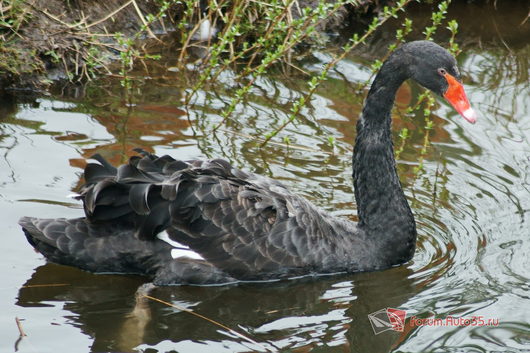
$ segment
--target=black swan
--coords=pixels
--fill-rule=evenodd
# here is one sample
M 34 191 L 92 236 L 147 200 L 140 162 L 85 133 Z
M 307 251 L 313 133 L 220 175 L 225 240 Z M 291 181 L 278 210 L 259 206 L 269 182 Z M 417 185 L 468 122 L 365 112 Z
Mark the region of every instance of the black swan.
M 180 161 L 167 156 L 158 157 L 147 153 L 130 158 L 128 163 L 115 168 L 99 155 L 93 157 L 100 163 L 89 163 L 85 170 L 86 183 L 79 196 L 84 205 L 85 217 L 74 219 L 43 219 L 24 217 L 19 222 L 32 246 L 52 262 L 73 266 L 92 272 L 140 274 L 147 276 L 157 285 L 189 284 L 218 284 L 239 281 L 259 281 L 310 275 L 379 270 L 402 264 L 411 259 L 415 251 L 416 233 L 415 220 L 401 187 L 396 170 L 391 133 L 391 112 L 396 92 L 401 84 L 409 78 L 447 99 L 466 120 L 474 124 L 476 116 L 465 94 L 455 60 L 445 49 L 429 41 L 416 41 L 402 45 L 385 62 L 373 82 L 357 125 L 357 134 L 353 158 L 353 176 L 359 223 L 335 217 L 319 209 L 303 198 L 291 193 L 278 181 L 234 168 L 226 161 L 221 159 Z

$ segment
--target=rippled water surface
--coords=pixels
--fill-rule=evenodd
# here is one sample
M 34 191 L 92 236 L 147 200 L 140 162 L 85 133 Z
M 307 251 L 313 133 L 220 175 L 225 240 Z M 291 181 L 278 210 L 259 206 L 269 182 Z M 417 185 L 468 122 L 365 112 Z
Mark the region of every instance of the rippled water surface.
M 92 352 L 115 351 L 171 352 L 235 352 L 289 350 L 300 352 L 530 352 L 530 97 L 529 78 L 530 32 L 523 2 L 514 1 L 511 9 L 494 10 L 492 5 L 462 5 L 449 15 L 460 19 L 462 53 L 458 59 L 471 103 L 481 113 L 477 124 L 469 125 L 441 100 L 431 117 L 435 124 L 426 154 L 421 152 L 426 131 L 422 114 L 407 114 L 406 107 L 415 104 L 420 88 L 406 83 L 399 93 L 393 123 L 397 147 L 401 128 L 406 127 L 412 132 L 399 157 L 398 172 L 417 221 L 419 237 L 415 258 L 408 264 L 387 271 L 273 283 L 215 287 L 179 287 L 155 289 L 150 295 L 176 305 L 178 309 L 153 301 L 135 305 L 135 291 L 146 279 L 130 276 L 94 275 L 71 268 L 46 263 L 27 243 L 16 221 L 23 215 L 46 217 L 76 217 L 82 214 L 79 204 L 65 197 L 78 187 L 85 159 L 98 151 L 117 165 L 137 147 L 178 158 L 222 157 L 241 168 L 280 179 L 293 190 L 339 216 L 356 218 L 351 176 L 351 153 L 356 123 L 366 91 L 355 92 L 356 85 L 370 78 L 369 62 L 381 56 L 394 29 L 391 25 L 377 35 L 369 49 L 359 50 L 340 63 L 299 119 L 264 149 L 257 148 L 261 138 L 287 116 L 292 102 L 304 92 L 306 77 L 296 70 L 272 72 L 255 86 L 249 99 L 237 108 L 233 119 L 212 135 L 211 129 L 222 120 L 219 113 L 232 97 L 233 83 L 228 73 L 221 84 L 200 92 L 195 106 L 187 112 L 181 101 L 195 73 L 166 70 L 176 62 L 171 57 L 152 66 L 149 78 L 139 80 L 131 101 L 124 100 L 118 80 L 104 79 L 84 87 L 59 87 L 52 97 L 4 99 L 0 105 L 0 228 L 3 238 L 0 331 L 0 352 Z M 367 315 L 388 307 L 408 311 L 404 332 L 388 331 L 375 335 Z M 418 326 L 414 318 L 476 318 L 478 324 L 491 320 L 491 325 L 449 326 Z M 331 56 L 323 49 L 298 64 L 306 71 L 317 72 Z M 244 338 L 184 311 L 183 307 L 218 322 L 252 339 Z M 409 14 L 420 29 L 426 14 L 412 8 Z M 27 336 L 18 341 L 17 316 Z M 469 19 L 468 10 L 477 15 Z

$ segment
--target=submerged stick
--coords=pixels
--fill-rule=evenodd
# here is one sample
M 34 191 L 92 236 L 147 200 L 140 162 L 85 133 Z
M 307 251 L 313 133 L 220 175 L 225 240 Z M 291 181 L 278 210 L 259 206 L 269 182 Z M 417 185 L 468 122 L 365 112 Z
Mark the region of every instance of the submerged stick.
M 17 317 L 15 317 L 15 321 L 17 325 L 19 332 L 19 337 L 21 338 L 27 336 L 27 335 L 24 331 L 22 327 L 21 320 Z
M 207 321 L 226 330 L 232 334 L 243 339 L 248 342 L 259 346 L 266 351 L 272 352 L 270 351 L 272 350 L 255 341 L 249 337 L 234 330 L 216 321 L 193 311 L 184 307 L 171 303 L 162 300 L 148 295 L 144 295 L 144 297 L 163 304 L 177 309 L 188 313 Z
M 54 283 L 50 284 L 43 284 L 25 285 L 21 287 L 24 288 L 31 288 L 48 287 L 54 287 L 63 286 L 67 286 L 70 284 L 62 283 Z

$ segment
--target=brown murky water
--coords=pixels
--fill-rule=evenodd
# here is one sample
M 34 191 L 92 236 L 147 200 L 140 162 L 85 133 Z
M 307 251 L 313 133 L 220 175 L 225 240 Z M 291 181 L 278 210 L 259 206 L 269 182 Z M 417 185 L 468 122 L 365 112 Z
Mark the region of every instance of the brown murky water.
M 530 352 L 530 89 L 529 85 L 530 23 L 524 20 L 529 9 L 523 0 L 507 4 L 498 2 L 485 5 L 454 5 L 448 17 L 460 20 L 460 41 L 464 51 L 458 58 L 472 105 L 481 113 L 477 124 L 469 125 L 441 101 L 433 115 L 435 125 L 427 155 L 421 156 L 425 124 L 421 115 L 406 115 L 405 108 L 415 102 L 420 88 L 408 84 L 400 91 L 394 123 L 395 139 L 401 127 L 408 127 L 412 134 L 399 158 L 399 170 L 404 189 L 417 219 L 419 238 L 415 259 L 404 266 L 381 272 L 273 283 L 215 287 L 179 287 L 154 289 L 151 295 L 206 316 L 252 338 L 253 343 L 186 312 L 151 301 L 135 307 L 135 291 L 145 280 L 138 277 L 90 274 L 71 268 L 46 263 L 27 243 L 16 222 L 23 214 L 44 217 L 77 217 L 83 211 L 66 197 L 78 184 L 84 160 L 97 151 L 119 164 L 136 147 L 180 158 L 221 157 L 242 168 L 275 177 L 324 208 L 344 217 L 355 217 L 350 163 L 355 124 L 366 92 L 354 93 L 352 87 L 370 77 L 369 62 L 380 56 L 393 33 L 392 23 L 374 37 L 369 49 L 359 50 L 341 63 L 303 112 L 303 117 L 279 136 L 290 140 L 290 147 L 272 143 L 260 151 L 256 140 L 287 116 L 291 102 L 300 95 L 305 77 L 295 73 L 274 72 L 258 82 L 247 102 L 237 107 L 234 120 L 214 134 L 208 131 L 221 120 L 219 113 L 232 96 L 229 74 L 223 84 L 201 92 L 194 108 L 187 113 L 180 102 L 195 73 L 166 71 L 175 58 L 152 65 L 151 76 L 139 81 L 131 104 L 124 101 L 118 81 L 106 78 L 85 87 L 65 88 L 52 98 L 5 100 L 0 103 L 0 229 L 3 237 L 0 332 L 0 352 L 80 352 L 129 351 L 158 352 L 239 352 L 273 350 L 328 352 Z M 407 310 L 406 324 L 402 332 L 390 330 L 375 335 L 367 315 L 389 307 Z M 306 71 L 317 72 L 329 55 L 322 50 L 301 64 Z M 428 21 L 425 8 L 410 8 L 408 14 L 420 30 Z M 19 341 L 15 317 L 19 317 L 28 336 Z M 414 318 L 441 318 L 443 322 L 422 326 Z M 456 319 L 474 319 L 465 326 L 454 326 Z M 417 173 L 414 168 L 423 157 L 424 170 Z M 337 140 L 332 147 L 327 140 L 330 136 Z

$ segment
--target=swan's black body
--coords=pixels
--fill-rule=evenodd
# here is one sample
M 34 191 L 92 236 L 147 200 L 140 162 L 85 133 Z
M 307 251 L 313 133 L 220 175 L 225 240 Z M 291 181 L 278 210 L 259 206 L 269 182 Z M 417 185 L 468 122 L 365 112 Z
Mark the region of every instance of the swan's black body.
M 442 48 L 430 42 L 421 41 L 406 44 L 389 57 L 374 81 L 358 124 L 353 163 L 354 186 L 360 222 L 356 224 L 347 220 L 334 217 L 318 209 L 302 197 L 292 194 L 280 183 L 271 179 L 236 169 L 223 160 L 197 161 L 178 161 L 168 156 L 160 157 L 145 154 L 141 157 L 132 157 L 128 164 L 115 168 L 100 157 L 96 157 L 101 164 L 89 164 L 85 171 L 86 184 L 81 193 L 87 217 L 76 219 L 50 219 L 22 218 L 20 222 L 30 243 L 51 261 L 95 272 L 136 273 L 150 276 L 156 284 L 221 283 L 239 280 L 263 280 L 313 274 L 378 270 L 401 264 L 411 259 L 414 252 L 416 237 L 415 221 L 400 185 L 395 166 L 390 128 L 391 122 L 390 113 L 397 89 L 405 79 L 411 77 L 436 93 L 443 94 L 447 88 L 447 81 L 436 72 L 440 67 L 458 78 L 454 58 Z M 156 237 L 165 230 L 171 239 L 187 246 L 204 258 L 171 258 L 172 246 Z

